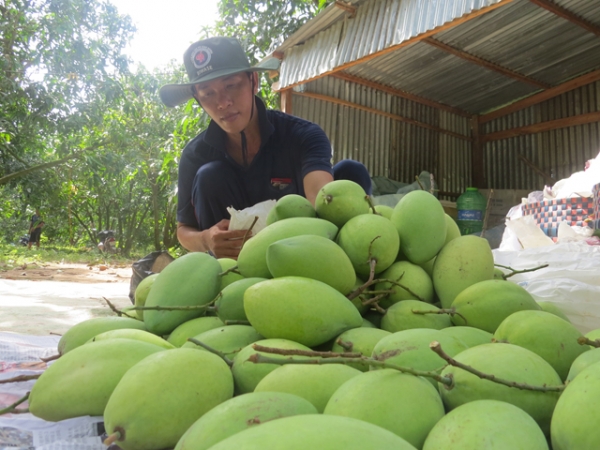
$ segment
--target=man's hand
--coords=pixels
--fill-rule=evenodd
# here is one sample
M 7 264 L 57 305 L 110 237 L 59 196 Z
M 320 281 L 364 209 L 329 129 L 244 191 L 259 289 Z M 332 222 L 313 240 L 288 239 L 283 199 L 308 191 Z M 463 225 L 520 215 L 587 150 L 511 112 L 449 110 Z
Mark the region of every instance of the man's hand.
M 251 232 L 246 236 L 247 230 L 229 230 L 229 220 L 224 219 L 209 229 L 202 231 L 190 226 L 179 223 L 177 231 L 177 237 L 182 246 L 189 251 L 206 252 L 210 251 L 215 257 L 219 258 L 228 257 L 236 260 L 244 242 L 244 236 L 248 238 L 252 235 Z
M 208 230 L 207 245 L 208 249 L 218 258 L 228 257 L 229 258 L 237 259 L 243 245 L 247 230 L 229 230 L 229 220 L 223 219 Z M 248 232 L 248 236 L 252 235 Z

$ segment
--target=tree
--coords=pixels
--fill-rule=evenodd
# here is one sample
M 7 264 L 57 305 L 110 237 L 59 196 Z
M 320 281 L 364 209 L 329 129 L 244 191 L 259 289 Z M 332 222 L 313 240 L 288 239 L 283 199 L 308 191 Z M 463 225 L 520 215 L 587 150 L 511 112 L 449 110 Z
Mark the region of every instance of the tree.
M 110 98 L 115 92 L 115 76 L 127 72 L 128 61 L 121 53 L 131 36 L 134 29 L 128 17 L 120 16 L 114 6 L 105 1 L 71 0 L 1 0 L 0 5 L 0 93 L 0 185 L 10 183 L 13 187 L 22 182 L 33 186 L 31 175 L 35 172 L 55 167 L 81 157 L 82 152 L 91 151 L 101 145 L 101 141 L 89 141 L 83 147 L 77 131 L 94 119 L 88 106 L 98 97 Z M 36 193 L 36 197 L 44 197 L 45 190 Z

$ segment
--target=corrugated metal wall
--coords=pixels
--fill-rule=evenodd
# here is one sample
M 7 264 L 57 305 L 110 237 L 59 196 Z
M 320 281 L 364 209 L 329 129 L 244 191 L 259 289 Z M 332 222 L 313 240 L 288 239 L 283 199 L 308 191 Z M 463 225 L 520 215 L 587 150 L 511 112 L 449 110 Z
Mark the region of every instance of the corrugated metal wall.
M 471 142 L 377 114 L 322 100 L 297 95 L 293 97 L 293 114 L 319 124 L 326 132 L 332 143 L 334 154 L 334 162 L 348 158 L 358 160 L 367 166 L 371 176 L 382 176 L 406 183 L 412 183 L 423 170 L 433 173 L 440 191 L 461 193 L 470 183 L 471 152 Z M 470 137 L 469 119 L 465 118 L 376 90 L 338 79 L 327 77 L 302 85 L 303 91 L 326 95 L 417 121 Z
M 425 170 L 434 174 L 440 191 L 459 194 L 471 185 L 471 145 L 468 141 L 387 117 L 326 101 L 294 95 L 293 102 L 293 114 L 320 124 L 331 140 L 334 151 L 334 162 L 347 158 L 358 160 L 366 165 L 372 176 L 383 176 L 406 183 L 412 183 L 420 172 Z M 597 156 L 600 149 L 600 123 L 594 123 L 490 142 L 484 146 L 484 165 L 488 187 L 498 189 L 542 190 L 546 183 L 545 179 L 523 162 L 519 155 L 523 156 L 557 181 L 583 169 L 586 161 Z M 418 121 L 467 136 L 471 135 L 469 119 L 346 81 L 329 77 L 316 80 L 303 86 L 304 91 L 326 95 Z M 499 118 L 484 125 L 484 133 L 490 133 L 600 110 L 600 81 L 572 91 L 524 110 Z
M 529 167 L 519 157 L 520 153 L 546 174 L 551 175 L 555 181 L 569 177 L 573 173 L 583 170 L 586 161 L 597 156 L 600 150 L 600 123 L 592 123 L 487 143 L 484 148 L 484 161 L 488 186 L 497 189 L 510 189 L 541 190 L 547 183 L 544 178 Z M 504 130 L 596 111 L 600 111 L 600 81 L 571 91 L 527 109 L 502 117 L 485 124 L 484 129 L 485 133 Z

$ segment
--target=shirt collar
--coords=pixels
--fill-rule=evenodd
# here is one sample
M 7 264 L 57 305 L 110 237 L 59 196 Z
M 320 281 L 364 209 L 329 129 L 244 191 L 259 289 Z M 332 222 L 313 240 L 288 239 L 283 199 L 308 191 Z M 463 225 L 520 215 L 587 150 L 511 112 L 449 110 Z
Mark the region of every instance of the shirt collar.
M 274 132 L 274 126 L 269 120 L 266 113 L 266 108 L 263 101 L 259 97 L 255 96 L 256 113 L 258 114 L 259 120 L 259 126 L 261 138 L 261 148 Z M 212 147 L 224 151 L 226 140 L 226 134 L 218 125 L 215 121 L 211 120 L 208 126 L 203 140 Z

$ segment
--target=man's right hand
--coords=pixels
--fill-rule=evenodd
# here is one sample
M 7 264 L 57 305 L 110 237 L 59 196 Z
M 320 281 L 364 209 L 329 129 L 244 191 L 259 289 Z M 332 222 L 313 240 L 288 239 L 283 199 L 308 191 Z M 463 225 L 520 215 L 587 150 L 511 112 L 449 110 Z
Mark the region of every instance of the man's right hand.
M 223 219 L 208 230 L 207 240 L 206 244 L 209 250 L 218 258 L 224 258 L 222 257 L 237 259 L 244 242 L 244 235 L 247 239 L 252 234 L 247 232 L 247 230 L 229 230 L 229 225 L 230 221 L 227 219 Z
M 207 252 L 209 251 L 217 258 L 228 258 L 237 259 L 238 256 L 244 242 L 244 237 L 248 238 L 253 234 L 249 233 L 246 237 L 247 230 L 229 230 L 229 220 L 223 219 L 211 228 L 201 231 L 193 227 L 184 224 L 178 223 L 177 236 L 179 241 L 183 247 L 189 251 Z

